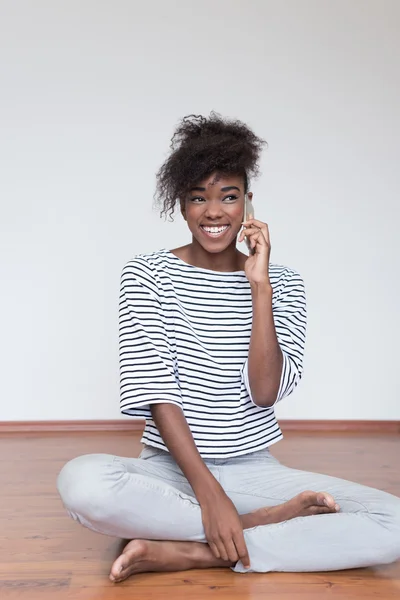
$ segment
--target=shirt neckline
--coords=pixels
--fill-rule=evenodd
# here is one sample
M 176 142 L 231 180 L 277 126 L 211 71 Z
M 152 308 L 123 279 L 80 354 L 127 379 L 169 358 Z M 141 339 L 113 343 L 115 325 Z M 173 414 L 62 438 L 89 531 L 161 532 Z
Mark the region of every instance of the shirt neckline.
M 171 257 L 177 262 L 181 264 L 194 270 L 217 275 L 222 276 L 229 275 L 227 276 L 236 275 L 246 275 L 244 270 L 228 272 L 222 271 L 217 271 L 203 268 L 192 265 L 184 261 L 178 257 L 169 250 L 163 247 L 162 251 L 166 254 Z

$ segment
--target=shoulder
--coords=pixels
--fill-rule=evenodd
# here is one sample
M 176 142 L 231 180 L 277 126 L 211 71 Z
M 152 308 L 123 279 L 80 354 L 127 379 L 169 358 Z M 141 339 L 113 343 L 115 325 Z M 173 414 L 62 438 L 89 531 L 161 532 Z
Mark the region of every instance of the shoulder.
M 275 301 L 283 294 L 295 292 L 301 295 L 305 295 L 305 288 L 303 279 L 299 272 L 296 270 L 287 266 L 271 263 L 269 266 L 269 272 L 270 280 L 273 291 L 274 301 Z
M 126 283 L 132 280 L 146 288 L 153 293 L 157 293 L 161 285 L 160 274 L 163 270 L 163 251 L 161 250 L 156 252 L 139 254 L 134 257 L 126 263 L 122 271 L 121 278 L 122 283 Z

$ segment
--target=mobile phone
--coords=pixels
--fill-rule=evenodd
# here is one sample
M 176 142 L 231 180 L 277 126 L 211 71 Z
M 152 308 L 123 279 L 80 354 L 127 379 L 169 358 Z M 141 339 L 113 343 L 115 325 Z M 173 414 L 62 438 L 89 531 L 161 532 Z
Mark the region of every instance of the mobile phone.
M 248 197 L 248 194 L 245 194 L 245 198 L 244 217 L 244 221 L 254 218 L 254 209 L 251 201 Z M 250 244 L 247 237 L 245 235 L 245 241 L 248 249 L 250 253 L 254 253 L 255 252 L 251 249 Z
M 247 193 L 246 195 L 245 193 L 245 205 L 244 220 L 246 221 L 249 219 L 254 218 L 254 209 L 252 203 L 249 198 Z

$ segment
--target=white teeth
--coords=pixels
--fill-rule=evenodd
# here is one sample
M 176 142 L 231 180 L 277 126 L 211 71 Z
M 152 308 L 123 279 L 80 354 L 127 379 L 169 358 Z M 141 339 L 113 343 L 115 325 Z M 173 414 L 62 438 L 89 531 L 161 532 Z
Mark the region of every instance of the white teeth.
M 217 234 L 222 232 L 228 228 L 228 225 L 220 227 L 210 227 L 202 226 L 203 229 L 207 232 L 213 234 Z

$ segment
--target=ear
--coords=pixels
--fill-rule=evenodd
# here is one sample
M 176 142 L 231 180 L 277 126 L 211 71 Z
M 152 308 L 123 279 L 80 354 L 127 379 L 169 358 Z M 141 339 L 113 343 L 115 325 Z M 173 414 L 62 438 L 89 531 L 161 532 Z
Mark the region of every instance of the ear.
M 186 222 L 186 216 L 185 203 L 184 199 L 180 199 L 180 209 L 182 216 Z
M 252 192 L 248 192 L 247 195 L 250 201 L 252 201 L 253 197 L 253 193 Z

